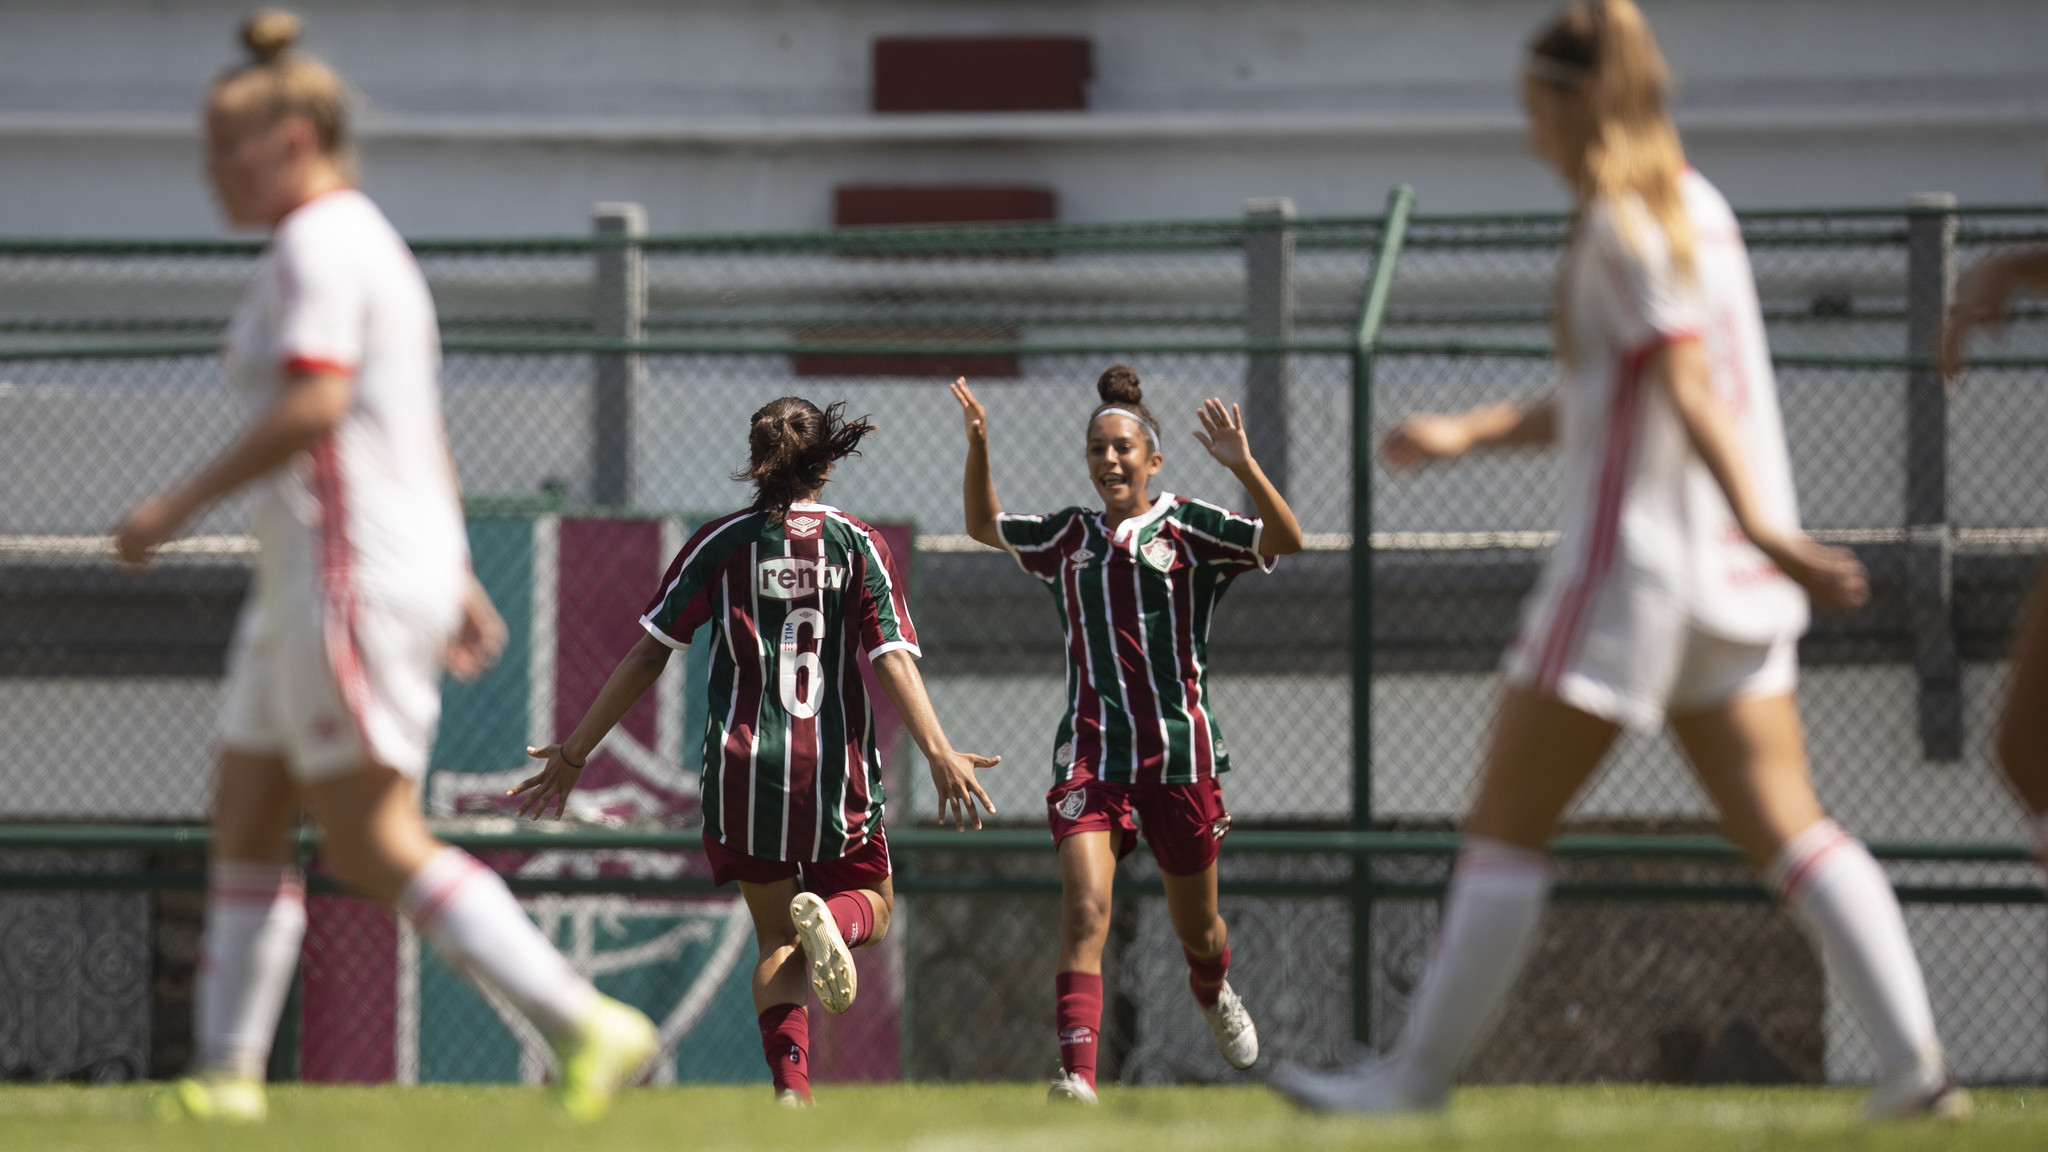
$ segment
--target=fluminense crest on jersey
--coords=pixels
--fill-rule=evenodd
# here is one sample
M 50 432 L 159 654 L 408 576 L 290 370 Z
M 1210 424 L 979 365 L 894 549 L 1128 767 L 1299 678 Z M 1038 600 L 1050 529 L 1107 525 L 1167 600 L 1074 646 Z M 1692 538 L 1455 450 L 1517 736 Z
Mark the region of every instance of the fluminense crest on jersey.
M 1171 540 L 1162 536 L 1155 538 L 1141 549 L 1144 559 L 1155 568 L 1162 572 L 1170 571 L 1177 552 Z

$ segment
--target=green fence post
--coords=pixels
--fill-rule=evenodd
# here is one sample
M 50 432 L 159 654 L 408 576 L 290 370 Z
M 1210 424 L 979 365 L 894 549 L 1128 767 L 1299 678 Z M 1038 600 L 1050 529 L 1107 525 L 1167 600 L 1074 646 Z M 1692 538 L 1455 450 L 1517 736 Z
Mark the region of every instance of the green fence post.
M 1353 502 L 1351 569 L 1351 630 L 1353 741 L 1352 829 L 1366 832 L 1372 826 L 1370 733 L 1372 680 L 1371 461 L 1373 449 L 1371 403 L 1372 359 L 1384 318 L 1414 198 L 1413 188 L 1403 184 L 1390 190 L 1378 246 L 1357 321 L 1353 351 L 1353 406 L 1352 416 Z M 1353 858 L 1351 887 L 1353 1031 L 1358 1043 L 1372 1043 L 1372 857 L 1361 855 Z

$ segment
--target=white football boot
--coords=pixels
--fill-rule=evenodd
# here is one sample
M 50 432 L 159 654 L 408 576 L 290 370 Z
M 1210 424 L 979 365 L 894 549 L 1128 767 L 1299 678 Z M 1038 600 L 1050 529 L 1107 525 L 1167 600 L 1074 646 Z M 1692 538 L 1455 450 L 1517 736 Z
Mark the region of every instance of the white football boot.
M 857 996 L 857 972 L 852 955 L 824 901 L 813 893 L 800 892 L 791 901 L 790 910 L 810 966 L 811 983 L 826 1011 L 836 1014 L 847 1012 Z
M 777 1091 L 775 1101 L 778 1107 L 790 1109 L 804 1109 L 816 1106 L 813 1101 L 808 1101 L 793 1088 L 784 1088 Z
M 1259 1043 L 1256 1027 L 1241 999 L 1226 981 L 1221 988 L 1215 1005 L 1200 1008 L 1220 1052 L 1231 1066 L 1240 1070 L 1250 1069 L 1256 1062 L 1259 1054 Z
M 1386 1059 L 1325 1071 L 1315 1071 L 1285 1062 L 1271 1076 L 1270 1083 L 1276 1090 L 1301 1105 L 1316 1111 L 1367 1114 L 1394 1114 L 1441 1109 L 1447 1097 L 1448 1089 L 1416 1086 L 1407 1068 L 1398 1060 Z
M 1099 1103 L 1096 1091 L 1081 1077 L 1073 1073 L 1063 1070 L 1052 1083 L 1048 1095 L 1048 1103 L 1057 1104 L 1065 1103 L 1095 1106 Z

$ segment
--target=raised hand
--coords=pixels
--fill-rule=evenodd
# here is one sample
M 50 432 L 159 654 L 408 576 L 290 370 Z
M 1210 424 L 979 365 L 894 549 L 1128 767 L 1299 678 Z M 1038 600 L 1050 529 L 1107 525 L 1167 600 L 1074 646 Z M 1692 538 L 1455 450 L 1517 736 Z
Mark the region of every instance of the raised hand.
M 565 813 L 567 798 L 579 780 L 581 769 L 567 762 L 559 743 L 540 748 L 527 747 L 528 756 L 545 762 L 542 770 L 509 790 L 506 796 L 529 794 L 519 807 L 517 815 L 539 821 L 553 805 L 557 819 Z
M 976 778 L 976 769 L 991 767 L 1001 762 L 1001 756 L 989 757 L 969 753 L 951 752 L 930 761 L 932 777 L 939 799 L 940 824 L 953 822 L 957 830 L 964 831 L 970 823 L 978 831 L 984 826 L 975 806 L 976 800 L 991 815 L 995 815 L 996 808 Z
M 1232 403 L 1227 409 L 1219 398 L 1210 398 L 1197 410 L 1202 427 L 1193 434 L 1219 463 L 1234 471 L 1248 466 L 1252 460 L 1240 406 Z
M 974 396 L 964 377 L 959 377 L 950 387 L 951 393 L 962 408 L 966 434 L 970 444 L 985 444 L 987 437 L 987 419 L 984 407 Z

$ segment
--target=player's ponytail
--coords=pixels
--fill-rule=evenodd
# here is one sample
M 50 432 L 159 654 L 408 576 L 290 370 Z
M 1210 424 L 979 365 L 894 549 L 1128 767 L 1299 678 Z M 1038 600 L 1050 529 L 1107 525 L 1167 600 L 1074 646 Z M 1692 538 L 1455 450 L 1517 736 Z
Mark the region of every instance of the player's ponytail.
M 1156 452 L 1159 448 L 1158 421 L 1144 405 L 1141 383 L 1137 374 L 1128 366 L 1118 363 L 1105 370 L 1098 379 L 1097 388 L 1101 403 L 1091 412 L 1088 423 L 1091 428 L 1095 419 L 1107 412 L 1115 411 L 1136 417 Z
M 303 26 L 299 16 L 279 8 L 264 8 L 251 13 L 240 26 L 240 39 L 250 58 L 243 65 L 225 71 L 214 80 L 208 95 L 209 103 L 269 124 L 290 116 L 304 118 L 313 128 L 322 152 L 349 164 L 351 145 L 347 87 L 328 64 L 295 48 Z
M 1644 16 L 1633 0 L 1575 0 L 1538 34 L 1531 47 L 1525 70 L 1531 79 L 1578 98 L 1580 115 L 1571 118 L 1576 139 L 1569 142 L 1580 159 L 1573 181 L 1581 207 L 1600 199 L 1611 202 L 1632 195 L 1639 199 L 1663 234 L 1675 268 L 1685 277 L 1692 274 L 1695 238 L 1683 205 L 1679 182 L 1686 164 L 1680 140 L 1666 108 L 1671 75 Z M 1559 349 L 1569 352 L 1563 308 L 1558 308 Z M 1629 220 L 1625 214 L 1617 221 L 1626 229 Z
M 867 417 L 848 420 L 844 415 L 846 401 L 835 402 L 823 411 L 806 399 L 785 396 L 770 402 L 751 415 L 749 431 L 749 467 L 736 471 L 731 478 L 755 484 L 753 510 L 769 512 L 779 522 L 793 502 L 822 488 L 835 461 L 860 454 L 859 443 L 877 428 Z

